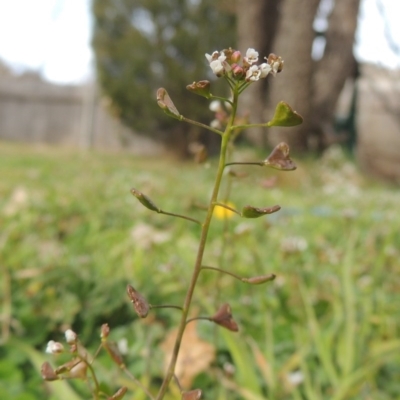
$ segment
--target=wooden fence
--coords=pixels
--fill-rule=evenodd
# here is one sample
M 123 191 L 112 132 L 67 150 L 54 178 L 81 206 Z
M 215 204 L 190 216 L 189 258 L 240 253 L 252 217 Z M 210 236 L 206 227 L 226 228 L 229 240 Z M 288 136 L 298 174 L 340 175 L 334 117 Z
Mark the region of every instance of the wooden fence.
M 15 141 L 30 143 L 45 143 L 77 148 L 91 148 L 113 150 L 126 149 L 134 153 L 143 154 L 155 154 L 160 152 L 163 148 L 147 138 L 133 133 L 110 116 L 101 100 L 98 96 L 94 85 L 80 86 L 65 86 L 55 85 L 36 79 L 20 79 L 8 76 L 0 79 L 0 140 Z

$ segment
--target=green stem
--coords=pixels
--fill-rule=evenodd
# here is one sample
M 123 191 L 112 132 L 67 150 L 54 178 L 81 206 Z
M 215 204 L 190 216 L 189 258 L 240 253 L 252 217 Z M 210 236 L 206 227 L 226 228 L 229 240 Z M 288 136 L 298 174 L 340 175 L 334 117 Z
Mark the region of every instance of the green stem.
M 204 269 L 217 271 L 231 276 L 240 281 L 242 281 L 242 278 L 239 276 L 229 271 L 221 269 L 216 267 L 207 266 L 203 266 L 200 268 Z
M 158 212 L 160 214 L 168 215 L 169 216 L 173 216 L 175 217 L 184 219 L 189 221 L 194 222 L 200 225 L 201 225 L 201 222 L 197 220 L 190 217 L 189 217 L 182 215 L 169 212 L 164 211 L 160 209 Z
M 148 389 L 131 373 L 124 364 L 120 366 L 120 367 L 129 378 L 139 387 L 140 387 L 151 400 L 154 400 L 154 398 Z
M 248 124 L 238 125 L 232 126 L 232 129 L 246 129 L 256 127 L 267 127 L 267 128 L 271 127 L 271 122 L 269 121 L 270 122 L 262 123 Z
M 163 308 L 170 308 L 177 309 L 182 311 L 182 307 L 181 306 L 173 305 L 150 305 L 150 309 Z
M 213 204 L 229 210 L 241 216 L 242 214 L 240 212 L 233 208 L 223 203 L 220 202 L 216 202 Z
M 238 165 L 250 165 L 265 166 L 265 164 L 262 160 L 262 162 L 234 162 L 226 163 L 225 166 Z
M 187 291 L 184 302 L 181 319 L 178 327 L 178 331 L 173 350 L 171 359 L 166 374 L 156 398 L 156 400 L 162 400 L 164 397 L 170 382 L 174 375 L 175 368 L 184 332 L 186 326 L 186 322 L 198 277 L 201 271 L 203 257 L 210 225 L 211 223 L 215 205 L 216 204 L 225 166 L 226 154 L 232 130 L 233 122 L 236 114 L 238 99 L 238 93 L 234 91 L 232 114 L 231 113 L 230 120 L 222 137 L 219 162 L 213 190 L 211 198 L 209 202 L 207 214 L 202 229 L 196 259 L 191 279 Z
M 182 116 L 182 118 L 181 120 L 191 124 L 194 125 L 198 126 L 216 133 L 221 136 L 223 135 L 223 132 L 208 125 L 198 122 Z
M 213 99 L 217 99 L 222 101 L 225 102 L 229 103 L 232 107 L 233 105 L 233 104 L 231 100 L 223 97 L 213 95 L 212 94 L 210 98 Z
M 186 321 L 186 325 L 191 322 L 193 321 L 202 320 L 212 321 L 213 320 L 209 317 L 203 316 L 197 316 L 199 317 L 194 317 L 189 319 Z

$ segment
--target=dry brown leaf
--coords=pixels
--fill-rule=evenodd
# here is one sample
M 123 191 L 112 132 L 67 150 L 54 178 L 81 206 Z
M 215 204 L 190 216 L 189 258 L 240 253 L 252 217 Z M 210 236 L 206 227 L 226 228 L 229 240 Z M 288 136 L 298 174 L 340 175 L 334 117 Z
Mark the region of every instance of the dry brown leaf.
M 198 337 L 196 329 L 197 322 L 193 321 L 187 325 L 182 341 L 179 356 L 177 361 L 175 373 L 178 378 L 181 385 L 185 388 L 190 388 L 193 380 L 198 374 L 206 370 L 215 358 L 215 350 L 214 346 Z M 172 354 L 174 344 L 178 329 L 173 329 L 167 336 L 161 345 L 162 350 L 165 352 L 165 359 L 164 364 L 166 370 L 168 367 Z

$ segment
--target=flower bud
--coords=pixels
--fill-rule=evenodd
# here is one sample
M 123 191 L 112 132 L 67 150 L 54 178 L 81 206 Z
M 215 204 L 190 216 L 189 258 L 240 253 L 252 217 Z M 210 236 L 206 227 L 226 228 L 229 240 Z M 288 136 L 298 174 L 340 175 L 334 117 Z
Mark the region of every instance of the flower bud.
M 143 318 L 147 317 L 150 307 L 146 299 L 137 291 L 130 285 L 128 283 L 127 288 L 127 292 L 136 312 L 139 316 L 139 317 Z
M 65 331 L 65 338 L 67 343 L 70 344 L 74 344 L 77 340 L 77 334 L 75 332 L 70 329 L 69 329 Z
M 241 57 L 241 52 L 237 50 L 235 50 L 232 54 L 231 58 L 231 62 L 234 63 L 238 63 L 240 61 Z
M 194 82 L 190 85 L 186 85 L 186 89 L 196 94 L 204 97 L 208 99 L 211 97 L 210 88 L 210 82 L 206 80 L 203 80 L 198 82 Z
M 245 75 L 245 71 L 244 71 L 243 67 L 239 66 L 238 64 L 234 64 L 232 67 L 232 71 L 233 75 L 237 78 L 240 78 L 244 76 Z
M 51 354 L 59 354 L 63 352 L 64 352 L 64 348 L 62 344 L 61 343 L 51 340 L 48 342 L 45 352 Z
M 101 332 L 100 336 L 102 340 L 106 340 L 108 338 L 110 331 L 109 325 L 106 323 L 101 326 Z
M 231 308 L 229 304 L 225 303 L 219 309 L 210 319 L 212 321 L 221 326 L 222 326 L 231 331 L 236 332 L 239 330 L 238 326 L 236 322 L 232 317 Z

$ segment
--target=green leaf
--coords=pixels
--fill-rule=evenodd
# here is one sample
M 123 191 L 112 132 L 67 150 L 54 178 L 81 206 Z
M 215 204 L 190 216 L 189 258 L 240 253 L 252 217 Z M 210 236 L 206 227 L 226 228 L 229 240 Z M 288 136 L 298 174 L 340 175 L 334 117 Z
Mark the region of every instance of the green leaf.
M 270 127 L 275 126 L 283 126 L 288 127 L 300 125 L 303 121 L 303 118 L 286 103 L 282 101 L 277 105 L 273 119 L 266 124 Z

